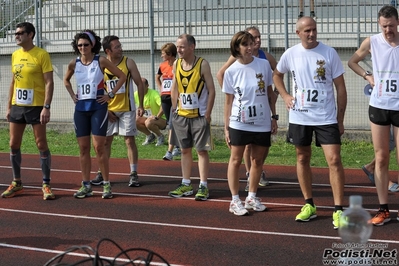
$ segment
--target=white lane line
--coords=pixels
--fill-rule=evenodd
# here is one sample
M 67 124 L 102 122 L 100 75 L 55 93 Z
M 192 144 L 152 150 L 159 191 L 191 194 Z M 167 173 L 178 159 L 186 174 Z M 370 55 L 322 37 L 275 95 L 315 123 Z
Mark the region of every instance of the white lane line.
M 144 194 L 130 193 L 114 192 L 113 190 L 112 194 L 116 196 L 118 195 L 121 196 L 151 198 L 163 199 L 176 200 L 188 200 L 193 201 L 196 200 L 192 197 L 183 197 L 176 199 L 169 196 L 156 195 L 150 194 Z M 284 203 L 276 202 L 271 202 L 263 201 L 261 202 L 267 206 L 273 206 L 292 207 L 296 207 L 300 208 L 303 207 L 303 204 Z M 60 191 L 71 192 L 71 198 L 76 189 L 68 189 L 52 187 L 52 191 Z M 214 202 L 229 203 L 232 201 L 229 199 L 208 199 L 207 202 Z M 331 210 L 335 208 L 333 206 L 329 206 L 317 205 L 317 209 L 329 209 Z M 24 185 L 24 188 L 42 190 L 42 187 L 36 186 L 30 186 Z M 102 191 L 97 191 L 93 190 L 94 194 L 102 195 Z M 374 209 L 369 209 L 365 208 L 365 210 L 372 212 L 377 211 Z M 1 186 L 8 187 L 10 184 L 0 184 L 0 188 Z M 397 212 L 398 210 L 391 209 L 390 212 Z
M 181 176 L 171 175 L 159 175 L 145 174 L 141 173 L 140 176 L 153 177 L 157 177 L 175 179 L 181 179 Z M 298 182 L 278 181 L 277 181 L 270 181 L 270 184 L 296 185 L 300 186 Z M 371 189 L 375 190 L 375 186 L 369 185 L 371 186 L 351 185 L 345 185 L 346 188 L 356 188 Z M 81 173 L 81 171 L 80 170 L 60 169 L 51 169 L 52 172 L 61 172 L 66 173 L 64 172 L 77 173 Z M 313 182 L 312 186 L 321 187 L 328 187 L 332 186 L 330 184 L 314 183 Z M 208 180 L 218 181 L 222 181 L 227 182 L 227 178 L 216 178 L 208 177 Z M 41 168 L 21 167 L 21 169 L 26 170 L 38 171 L 42 171 Z M 127 173 L 111 172 L 110 171 L 110 175 L 115 175 L 119 176 L 128 175 Z M 2 168 L 7 169 L 11 169 L 11 166 L 8 166 L 0 165 L 0 169 Z M 199 177 L 194 176 L 190 178 L 193 180 L 199 180 Z M 248 181 L 247 180 L 241 179 L 239 180 L 243 183 Z M 98 172 L 91 172 L 91 174 L 95 174 Z M 8 183 L 7 188 L 9 185 Z
M 221 231 L 234 233 L 238 233 L 268 235 L 286 236 L 293 237 L 312 238 L 325 239 L 336 240 L 340 240 L 340 237 L 316 235 L 303 234 L 280 232 L 264 231 L 229 228 L 217 227 L 199 226 L 182 224 L 164 223 L 144 221 L 132 220 L 109 218 L 103 217 L 87 216 L 75 215 L 56 213 L 48 213 L 31 211 L 21 210 L 12 209 L 0 208 L 0 211 L 29 214 L 45 216 L 52 216 L 76 219 L 96 220 L 113 222 L 146 225 L 183 228 L 202 230 Z M 374 239 L 370 239 L 369 242 L 377 242 L 386 243 L 399 244 L 399 240 Z

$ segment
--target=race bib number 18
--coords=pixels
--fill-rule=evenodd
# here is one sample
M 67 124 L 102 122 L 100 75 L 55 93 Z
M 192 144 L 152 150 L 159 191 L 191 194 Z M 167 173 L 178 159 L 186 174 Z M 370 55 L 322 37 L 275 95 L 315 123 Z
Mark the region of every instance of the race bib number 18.
M 78 94 L 78 98 L 79 100 L 96 99 L 97 93 L 96 85 L 94 84 L 78 84 L 77 88 Z

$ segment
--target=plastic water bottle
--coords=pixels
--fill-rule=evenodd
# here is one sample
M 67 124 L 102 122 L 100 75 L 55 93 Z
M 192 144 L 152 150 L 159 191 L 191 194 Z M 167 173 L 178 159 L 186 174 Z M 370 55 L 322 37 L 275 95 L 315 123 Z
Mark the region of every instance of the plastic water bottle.
M 372 233 L 373 227 L 372 223 L 370 221 L 371 217 L 369 213 L 362 207 L 362 196 L 358 195 L 354 195 L 349 198 L 350 205 L 349 208 L 345 210 L 341 216 L 340 221 L 340 225 L 338 231 L 343 243 L 366 244 L 368 241 Z
M 365 248 L 370 237 L 372 233 L 373 226 L 370 220 L 371 216 L 362 206 L 362 196 L 354 195 L 349 198 L 350 205 L 348 209 L 344 211 L 340 218 L 340 222 L 338 232 L 343 242 L 347 247 L 344 252 L 345 253 L 360 251 Z M 344 256 L 339 260 L 346 263 L 342 265 L 354 265 L 371 266 L 372 264 L 367 256 L 358 256 L 354 257 L 350 256 Z

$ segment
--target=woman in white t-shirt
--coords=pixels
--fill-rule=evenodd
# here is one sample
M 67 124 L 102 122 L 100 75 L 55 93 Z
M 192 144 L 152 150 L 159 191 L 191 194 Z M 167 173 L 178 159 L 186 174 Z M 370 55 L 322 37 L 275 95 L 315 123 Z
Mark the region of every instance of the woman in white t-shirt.
M 275 116 L 275 97 L 270 97 L 273 93 L 272 86 L 272 77 L 269 61 L 257 58 L 252 55 L 252 50 L 254 43 L 254 39 L 252 35 L 245 31 L 240 31 L 233 36 L 230 45 L 231 53 L 237 60 L 226 70 L 223 81 L 223 86 L 222 90 L 226 96 L 224 108 L 225 136 L 226 142 L 231 151 L 228 169 L 228 181 L 230 190 L 232 194 L 232 201 L 230 205 L 229 211 L 236 215 L 244 215 L 248 213 L 247 209 L 252 209 L 256 211 L 264 211 L 266 208 L 256 196 L 260 175 L 262 171 L 263 162 L 268 152 L 271 145 L 271 134 L 277 133 L 277 116 Z M 239 179 L 238 172 L 242 159 L 246 144 L 252 144 L 251 158 L 252 164 L 250 172 L 250 185 L 248 194 L 244 207 L 238 195 L 239 187 Z

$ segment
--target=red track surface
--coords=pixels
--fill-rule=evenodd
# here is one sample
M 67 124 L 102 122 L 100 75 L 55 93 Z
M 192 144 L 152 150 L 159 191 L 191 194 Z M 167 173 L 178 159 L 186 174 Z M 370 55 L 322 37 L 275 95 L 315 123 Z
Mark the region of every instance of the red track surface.
M 101 187 L 94 187 L 95 194 L 92 198 L 76 199 L 71 195 L 80 187 L 81 179 L 77 157 L 52 156 L 52 186 L 57 198 L 52 201 L 43 201 L 41 189 L 41 174 L 38 155 L 23 155 L 22 168 L 24 193 L 13 198 L 0 200 L 0 265 L 42 265 L 56 255 L 72 246 L 89 246 L 94 248 L 102 238 L 112 239 L 124 249 L 139 247 L 149 249 L 161 255 L 171 264 L 178 265 L 323 265 L 323 250 L 340 241 L 337 231 L 332 229 L 331 218 L 333 204 L 327 169 L 314 169 L 314 199 L 318 209 L 318 218 L 306 223 L 295 222 L 294 219 L 304 202 L 295 174 L 295 167 L 279 166 L 264 166 L 271 185 L 258 190 L 258 195 L 269 209 L 261 213 L 250 212 L 250 216 L 238 217 L 228 212 L 228 207 L 231 199 L 226 178 L 227 164 L 213 163 L 210 168 L 209 186 L 211 198 L 205 202 L 194 201 L 193 197 L 175 199 L 167 196 L 168 191 L 174 189 L 181 181 L 180 162 L 139 160 L 139 180 L 143 186 L 134 188 L 127 187 L 129 166 L 126 159 L 110 159 L 111 180 L 114 198 L 109 200 L 101 199 Z M 375 189 L 361 170 L 346 169 L 346 202 L 349 195 L 358 194 L 363 195 L 364 207 L 373 211 L 379 206 Z M 388 243 L 386 250 L 399 249 L 397 212 L 399 193 L 389 193 L 392 222 L 380 227 L 374 227 L 371 243 Z M 0 153 L 0 190 L 4 191 L 12 179 L 8 153 Z M 113 245 L 107 244 L 99 250 L 102 256 L 113 257 L 119 252 Z M 198 171 L 196 166 L 193 170 L 194 189 L 198 187 Z M 244 180 L 241 185 L 241 199 L 245 199 Z M 73 255 L 69 261 L 77 261 L 82 259 Z M 97 167 L 93 162 L 93 173 Z

